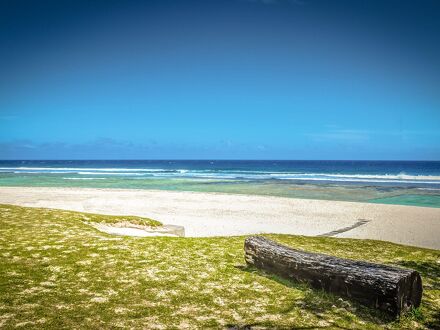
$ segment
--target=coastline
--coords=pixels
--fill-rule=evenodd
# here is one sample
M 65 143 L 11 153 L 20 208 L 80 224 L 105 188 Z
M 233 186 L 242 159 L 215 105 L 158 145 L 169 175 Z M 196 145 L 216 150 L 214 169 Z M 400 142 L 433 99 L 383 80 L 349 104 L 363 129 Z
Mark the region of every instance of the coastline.
M 272 196 L 302 199 L 328 200 L 399 205 L 405 205 L 440 208 L 440 162 L 416 161 L 334 161 L 262 160 L 57 160 L 20 160 L 12 161 L 0 160 L 0 186 L 11 187 L 59 187 L 156 190 L 207 192 Z
M 41 207 L 113 215 L 130 215 L 145 216 L 167 224 L 185 226 L 186 237 L 231 236 L 264 233 L 273 233 L 312 236 L 326 236 L 380 240 L 428 248 L 440 249 L 440 209 L 424 207 L 306 199 L 265 196 L 200 192 L 95 188 L 17 187 L 0 187 L 0 203 L 32 207 Z

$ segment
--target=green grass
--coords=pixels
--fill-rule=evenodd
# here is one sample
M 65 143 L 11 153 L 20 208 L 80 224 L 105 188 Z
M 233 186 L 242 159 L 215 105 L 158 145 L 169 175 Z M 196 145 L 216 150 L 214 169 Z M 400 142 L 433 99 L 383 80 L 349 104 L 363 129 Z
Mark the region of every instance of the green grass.
M 247 267 L 243 258 L 243 244 L 245 237 L 183 238 L 158 237 L 142 238 L 111 236 L 100 232 L 84 223 L 84 218 L 92 215 L 58 210 L 27 208 L 0 204 L 0 328 L 79 328 L 146 328 L 150 329 L 181 328 L 199 329 L 255 326 L 257 328 L 283 329 L 346 328 L 361 329 L 436 328 L 440 326 L 440 251 L 411 247 L 376 241 L 277 235 L 264 235 L 284 244 L 309 251 L 323 252 L 337 256 L 415 268 L 422 274 L 424 289 L 422 306 L 396 321 L 378 312 L 349 301 L 311 289 L 307 285 L 289 282 Z M 119 221 L 117 217 L 109 217 L 110 221 Z
M 116 224 L 121 223 L 126 224 L 128 223 L 141 226 L 152 227 L 157 227 L 162 226 L 161 222 L 151 219 L 143 217 L 133 216 L 117 216 L 103 215 L 87 213 L 73 212 L 68 213 L 72 215 L 75 214 L 75 217 L 80 217 L 86 222 L 97 223 Z

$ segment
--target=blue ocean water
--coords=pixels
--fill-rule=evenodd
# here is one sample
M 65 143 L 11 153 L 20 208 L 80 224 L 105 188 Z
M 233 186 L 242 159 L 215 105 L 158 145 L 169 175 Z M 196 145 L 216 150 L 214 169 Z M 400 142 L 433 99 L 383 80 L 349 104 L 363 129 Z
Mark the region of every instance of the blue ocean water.
M 0 186 L 45 186 L 156 189 L 240 193 L 291 197 L 325 199 L 440 207 L 440 162 L 436 161 L 290 161 L 266 160 L 262 161 L 250 160 L 83 160 L 42 161 L 18 160 L 16 161 L 0 161 Z

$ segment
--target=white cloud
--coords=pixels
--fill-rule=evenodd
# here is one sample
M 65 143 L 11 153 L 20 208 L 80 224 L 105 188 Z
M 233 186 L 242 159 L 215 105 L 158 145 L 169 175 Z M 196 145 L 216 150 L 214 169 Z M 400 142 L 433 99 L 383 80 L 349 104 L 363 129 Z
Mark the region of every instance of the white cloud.
M 331 140 L 333 141 L 348 142 L 363 142 L 369 140 L 372 132 L 364 130 L 342 129 L 338 129 L 336 130 L 332 130 L 324 132 L 312 133 L 307 133 L 306 135 L 314 140 L 319 142 Z

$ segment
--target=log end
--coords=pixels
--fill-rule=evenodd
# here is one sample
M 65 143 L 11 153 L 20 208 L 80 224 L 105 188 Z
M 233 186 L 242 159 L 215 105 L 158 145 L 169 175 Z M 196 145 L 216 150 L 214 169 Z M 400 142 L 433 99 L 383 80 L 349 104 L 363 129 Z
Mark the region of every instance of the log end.
M 397 303 L 398 309 L 395 313 L 398 315 L 411 309 L 419 307 L 421 302 L 423 290 L 422 285 L 422 280 L 420 274 L 416 271 L 411 271 L 408 275 L 400 280 L 398 284 L 398 294 L 397 292 L 398 301 Z

